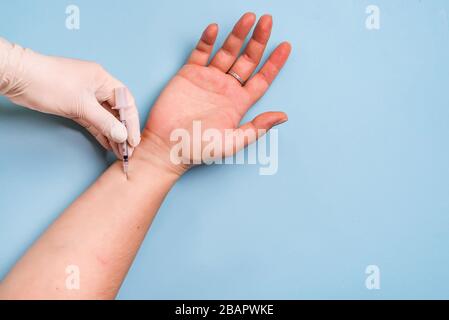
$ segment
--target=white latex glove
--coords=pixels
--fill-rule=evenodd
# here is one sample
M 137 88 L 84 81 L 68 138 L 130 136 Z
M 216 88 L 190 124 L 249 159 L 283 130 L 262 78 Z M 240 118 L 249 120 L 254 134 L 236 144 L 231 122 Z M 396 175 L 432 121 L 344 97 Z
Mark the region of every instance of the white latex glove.
M 87 129 L 99 142 L 105 149 L 112 149 L 120 159 L 121 155 L 117 144 L 128 140 L 130 156 L 140 141 L 140 130 L 138 113 L 134 99 L 129 92 L 128 97 L 130 106 L 126 111 L 126 120 L 128 129 L 117 119 L 118 113 L 111 108 L 115 105 L 114 88 L 125 86 L 105 71 L 100 65 L 92 62 L 42 55 L 8 42 L 0 37 L 0 94 L 4 95 L 16 104 L 42 112 L 58 115 L 72 119 Z

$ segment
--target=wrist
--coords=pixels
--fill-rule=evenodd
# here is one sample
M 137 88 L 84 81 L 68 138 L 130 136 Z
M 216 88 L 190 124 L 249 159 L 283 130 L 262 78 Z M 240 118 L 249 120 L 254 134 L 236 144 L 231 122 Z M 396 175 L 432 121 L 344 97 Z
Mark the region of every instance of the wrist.
M 178 179 L 186 172 L 189 170 L 190 166 L 182 164 L 176 164 L 171 161 L 170 156 L 170 146 L 165 143 L 159 136 L 146 129 L 142 133 L 142 139 L 139 145 L 135 150 L 131 160 L 134 162 L 140 162 L 147 166 L 155 167 L 162 172 Z

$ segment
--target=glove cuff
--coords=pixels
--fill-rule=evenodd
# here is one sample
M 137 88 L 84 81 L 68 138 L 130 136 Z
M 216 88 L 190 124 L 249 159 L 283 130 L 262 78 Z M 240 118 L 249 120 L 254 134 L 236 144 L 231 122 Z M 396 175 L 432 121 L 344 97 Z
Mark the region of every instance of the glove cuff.
M 22 75 L 24 74 L 24 58 L 28 53 L 29 49 L 26 49 L 16 44 L 11 43 L 0 37 L 0 94 L 10 98 L 20 94 L 26 86 L 22 79 Z

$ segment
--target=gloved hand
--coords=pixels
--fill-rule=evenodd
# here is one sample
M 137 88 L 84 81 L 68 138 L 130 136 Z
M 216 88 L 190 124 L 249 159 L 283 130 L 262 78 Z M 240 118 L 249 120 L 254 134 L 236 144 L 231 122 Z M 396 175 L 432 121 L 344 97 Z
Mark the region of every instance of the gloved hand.
M 121 155 L 117 143 L 128 141 L 130 154 L 140 141 L 140 130 L 138 113 L 132 94 L 127 95 L 130 105 L 126 112 L 127 129 L 117 118 L 117 110 L 111 109 L 115 105 L 114 88 L 125 86 L 121 82 L 111 76 L 99 65 L 92 62 L 42 55 L 8 42 L 0 37 L 0 94 L 4 95 L 16 104 L 42 112 L 58 115 L 72 119 L 87 129 L 99 142 L 105 149 L 112 149 L 120 159 Z

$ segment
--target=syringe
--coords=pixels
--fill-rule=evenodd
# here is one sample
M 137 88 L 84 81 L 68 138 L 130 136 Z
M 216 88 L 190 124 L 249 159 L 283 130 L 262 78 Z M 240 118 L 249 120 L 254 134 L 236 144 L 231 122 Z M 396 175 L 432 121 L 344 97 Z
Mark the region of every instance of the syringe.
M 127 90 L 125 87 L 115 88 L 114 94 L 115 92 L 115 109 L 119 109 L 119 116 L 121 121 L 125 127 L 127 126 L 126 122 L 125 111 L 128 106 L 127 95 Z M 129 163 L 128 147 L 127 140 L 121 144 L 123 170 L 128 179 L 128 161 Z

